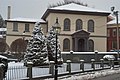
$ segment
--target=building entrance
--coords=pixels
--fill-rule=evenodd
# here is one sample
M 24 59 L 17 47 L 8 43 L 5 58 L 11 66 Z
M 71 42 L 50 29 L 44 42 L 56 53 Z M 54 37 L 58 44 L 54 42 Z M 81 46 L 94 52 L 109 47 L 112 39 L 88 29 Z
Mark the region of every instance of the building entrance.
M 89 51 L 88 48 L 88 41 L 90 33 L 87 33 L 89 32 L 82 30 L 78 30 L 80 31 L 76 31 L 76 32 L 72 34 L 73 46 L 73 51 L 80 52 Z
M 80 52 L 84 52 L 85 50 L 85 43 L 84 39 L 79 39 L 78 42 L 78 51 Z

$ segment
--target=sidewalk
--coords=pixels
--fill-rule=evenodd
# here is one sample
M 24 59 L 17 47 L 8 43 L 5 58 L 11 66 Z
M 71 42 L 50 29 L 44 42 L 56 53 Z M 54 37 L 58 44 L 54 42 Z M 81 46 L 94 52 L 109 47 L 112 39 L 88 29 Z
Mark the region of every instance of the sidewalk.
M 58 80 L 120 80 L 120 68 L 118 69 L 110 69 L 98 71 L 85 73 L 78 74 L 66 76 L 58 77 Z M 52 78 L 48 79 L 44 79 L 47 80 L 55 80 Z
M 120 73 L 118 73 L 116 74 L 109 75 L 102 77 L 97 78 L 95 79 L 91 79 L 94 80 L 120 80 Z

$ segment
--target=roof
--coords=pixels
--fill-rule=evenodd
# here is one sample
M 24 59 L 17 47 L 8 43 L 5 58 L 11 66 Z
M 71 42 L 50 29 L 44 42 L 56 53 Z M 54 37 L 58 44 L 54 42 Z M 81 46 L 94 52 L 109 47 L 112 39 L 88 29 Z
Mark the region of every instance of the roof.
M 65 5 L 52 8 L 50 9 L 59 10 L 67 10 L 76 11 L 80 11 L 93 12 L 99 12 L 108 13 L 108 11 L 99 10 L 92 8 L 80 5 L 75 3 L 73 3 Z
M 116 17 L 115 19 L 107 23 L 108 25 L 113 24 L 117 24 Z M 118 24 L 120 24 L 120 20 L 118 20 Z
M 82 29 L 83 30 L 79 30 L 72 34 L 72 37 L 87 37 L 91 34 L 87 31 Z
M 46 23 L 43 19 L 39 19 L 27 18 L 17 17 L 19 18 L 7 19 L 7 21 L 11 21 L 24 22 L 35 22 L 33 23 L 37 22 Z
M 82 30 L 78 30 L 74 33 L 72 35 L 79 33 L 83 32 L 82 33 L 90 34 L 88 31 L 81 29 Z
M 64 11 L 73 12 L 80 12 L 84 13 L 82 12 L 88 13 L 92 13 L 96 14 L 97 13 L 106 15 L 105 14 L 107 15 L 111 13 L 109 11 L 97 10 L 97 9 L 84 6 L 74 3 L 69 3 L 71 4 L 67 4 L 65 5 L 59 6 L 52 8 L 47 9 L 46 11 L 42 17 L 42 19 L 46 18 L 46 17 L 49 13 L 51 11 L 55 11 L 59 12 L 63 11 L 66 12 Z

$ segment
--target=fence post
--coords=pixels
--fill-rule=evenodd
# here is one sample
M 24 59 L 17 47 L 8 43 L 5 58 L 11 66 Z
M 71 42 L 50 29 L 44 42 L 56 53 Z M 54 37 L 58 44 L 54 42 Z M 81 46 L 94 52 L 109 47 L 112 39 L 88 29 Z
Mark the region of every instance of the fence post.
M 54 76 L 54 61 L 50 61 L 49 70 L 49 74 L 53 74 L 51 75 Z
M 103 70 L 104 68 L 104 59 L 100 59 L 101 63 L 100 68 L 101 66 Z
M 114 68 L 114 63 L 113 59 L 109 59 L 109 62 L 110 68 Z
M 67 60 L 67 69 L 65 70 L 69 71 L 69 74 L 71 74 L 71 60 Z
M 80 70 L 84 71 L 84 60 L 80 60 Z
M 109 64 L 111 69 L 112 62 L 111 59 L 109 59 Z
M 70 54 L 70 60 L 73 61 L 73 51 L 71 49 Z
M 112 63 L 112 67 L 114 70 L 114 59 L 111 59 Z
M 29 77 L 29 80 L 32 80 L 32 70 L 33 62 L 27 62 L 27 68 L 28 66 L 27 71 L 27 77 Z
M 91 69 L 92 67 L 94 71 L 95 69 L 95 59 L 91 59 Z
M 118 58 L 118 64 L 120 68 L 120 58 Z
M 0 80 L 3 80 L 4 76 L 4 68 L 3 70 L 4 65 L 0 64 Z
M 96 49 L 94 53 L 95 53 L 95 61 L 98 61 L 98 51 Z

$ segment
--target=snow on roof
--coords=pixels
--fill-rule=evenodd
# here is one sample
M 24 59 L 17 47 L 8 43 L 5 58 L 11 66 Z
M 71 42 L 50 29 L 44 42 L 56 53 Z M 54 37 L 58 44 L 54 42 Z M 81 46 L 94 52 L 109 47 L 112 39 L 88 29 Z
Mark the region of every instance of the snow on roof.
M 7 31 L 7 28 L 0 28 L 0 31 Z
M 0 55 L 0 58 L 3 59 L 7 59 L 7 57 Z
M 111 13 L 108 11 L 98 10 L 96 9 L 84 6 L 74 3 L 69 3 L 71 4 L 67 4 L 65 5 L 52 8 L 49 9 L 60 10 L 66 10 L 75 11 L 79 11 L 92 12 L 96 12 L 107 13 Z
M 19 18 L 8 19 L 8 21 L 18 21 L 31 22 L 40 22 L 44 23 L 46 22 L 42 19 L 38 19 L 28 18 L 17 17 Z
M 107 23 L 108 24 L 116 24 L 117 22 L 116 21 L 116 17 L 115 19 Z M 118 21 L 119 25 L 120 23 L 120 18 Z

